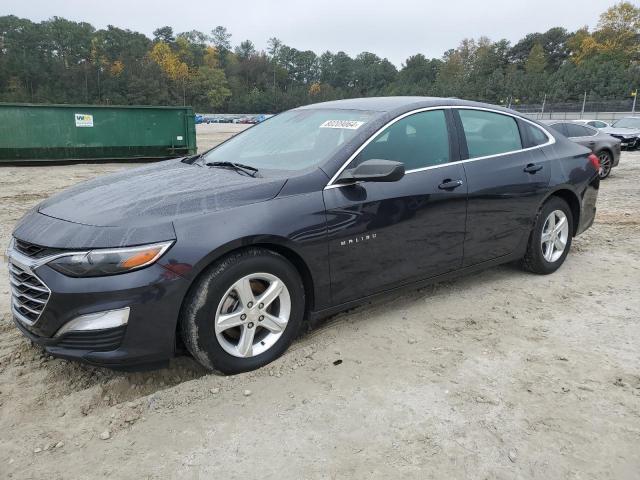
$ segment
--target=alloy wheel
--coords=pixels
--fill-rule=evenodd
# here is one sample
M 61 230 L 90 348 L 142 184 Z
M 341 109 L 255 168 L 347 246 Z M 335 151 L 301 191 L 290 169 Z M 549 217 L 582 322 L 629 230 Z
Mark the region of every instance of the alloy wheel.
M 609 174 L 612 167 L 612 163 L 610 154 L 605 151 L 598 153 L 600 165 L 600 169 L 599 174 L 600 178 L 606 178 Z
M 543 226 L 541 238 L 541 246 L 544 259 L 548 262 L 552 263 L 558 260 L 562 255 L 566 247 L 569 236 L 569 224 L 566 214 L 561 210 L 555 210 L 548 215 Z
M 284 282 L 276 276 L 268 273 L 255 273 L 243 277 L 238 280 L 227 290 L 219 304 L 215 316 L 215 333 L 218 341 L 225 351 L 234 356 L 244 358 L 253 357 L 265 352 L 275 344 L 282 335 L 288 323 L 291 312 L 291 298 L 288 290 Z

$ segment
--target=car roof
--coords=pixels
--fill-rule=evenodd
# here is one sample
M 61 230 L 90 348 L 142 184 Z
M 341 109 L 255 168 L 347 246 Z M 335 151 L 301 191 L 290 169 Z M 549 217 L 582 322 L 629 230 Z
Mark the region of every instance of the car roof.
M 580 120 L 576 119 L 574 120 L 553 119 L 551 120 L 541 120 L 541 123 L 548 125 L 551 125 L 561 123 L 570 123 L 582 125 L 587 127 L 591 127 L 587 125 L 583 125 L 583 124 L 593 120 Z
M 484 108 L 521 115 L 517 112 L 499 106 L 485 103 L 451 98 L 412 96 L 391 96 L 387 97 L 377 97 L 357 98 L 331 101 L 307 105 L 298 108 L 301 109 L 318 109 L 322 108 L 333 109 L 358 110 L 385 112 L 392 112 L 397 113 L 403 111 L 408 111 L 421 108 L 444 106 L 466 106 Z

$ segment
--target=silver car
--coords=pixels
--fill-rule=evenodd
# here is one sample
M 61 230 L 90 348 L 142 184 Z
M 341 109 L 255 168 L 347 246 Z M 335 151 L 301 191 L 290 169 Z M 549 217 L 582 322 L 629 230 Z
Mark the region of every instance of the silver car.
M 585 125 L 580 122 L 551 120 L 544 122 L 556 131 L 564 135 L 574 142 L 590 148 L 598 157 L 600 161 L 600 178 L 604 179 L 608 177 L 613 167 L 616 167 L 619 163 L 621 148 L 621 140 L 613 137 L 601 130 Z
M 635 149 L 640 147 L 640 117 L 636 116 L 631 116 L 622 118 L 616 121 L 608 127 L 602 129 L 602 131 L 612 136 L 621 140 L 623 148 Z
M 573 120 L 573 122 L 590 126 L 599 129 L 603 129 L 611 127 L 611 124 L 603 121 L 602 120 L 588 119 L 581 119 L 579 120 Z

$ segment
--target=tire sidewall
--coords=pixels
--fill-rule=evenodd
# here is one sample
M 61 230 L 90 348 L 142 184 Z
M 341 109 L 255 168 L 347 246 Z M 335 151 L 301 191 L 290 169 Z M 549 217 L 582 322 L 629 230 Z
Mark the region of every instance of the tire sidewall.
M 573 216 L 567 202 L 557 197 L 551 197 L 542 207 L 533 232 L 531 242 L 532 256 L 538 270 L 542 273 L 553 273 L 563 264 L 570 250 L 573 238 L 574 224 Z M 555 210 L 561 210 L 566 215 L 569 229 L 569 233 L 566 246 L 561 256 L 554 262 L 549 262 L 544 258 L 542 250 L 541 239 L 543 228 L 548 216 Z
M 214 266 L 202 276 L 190 299 L 191 303 L 186 310 L 184 320 L 193 336 L 192 344 L 196 348 L 192 352 L 198 361 L 207 367 L 229 374 L 253 370 L 270 363 L 284 353 L 288 347 L 298 334 L 304 317 L 305 305 L 304 289 L 300 277 L 295 268 L 283 257 L 271 251 L 253 249 L 236 256 L 230 257 Z M 225 351 L 219 343 L 214 328 L 215 314 L 223 295 L 227 292 L 231 285 L 244 276 L 256 273 L 269 273 L 281 279 L 289 291 L 291 299 L 291 311 L 289 320 L 283 333 L 274 345 L 266 351 L 254 357 L 244 358 L 234 356 Z

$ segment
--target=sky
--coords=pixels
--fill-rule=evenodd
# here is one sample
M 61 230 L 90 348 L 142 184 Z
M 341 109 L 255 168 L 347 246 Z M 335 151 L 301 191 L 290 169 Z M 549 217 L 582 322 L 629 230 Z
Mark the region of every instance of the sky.
M 141 32 L 151 37 L 154 29 L 169 24 L 176 33 L 195 29 L 208 33 L 219 24 L 231 31 L 234 46 L 248 38 L 260 49 L 265 49 L 269 38 L 275 36 L 290 46 L 302 50 L 312 50 L 319 54 L 327 50 L 335 52 L 342 50 L 353 56 L 363 51 L 370 51 L 388 59 L 399 67 L 411 54 L 422 53 L 429 57 L 441 57 L 446 50 L 457 47 L 462 39 L 486 36 L 493 40 L 505 38 L 514 43 L 528 33 L 561 26 L 571 31 L 584 26 L 595 27 L 600 14 L 617 1 L 611 0 L 442 0 L 435 1 L 419 0 L 318 0 L 314 1 L 276 0 L 202 0 L 196 1 L 153 0 L 1 0 L 0 15 L 11 14 L 36 21 L 58 16 L 77 21 L 87 21 L 99 29 L 111 25 Z

